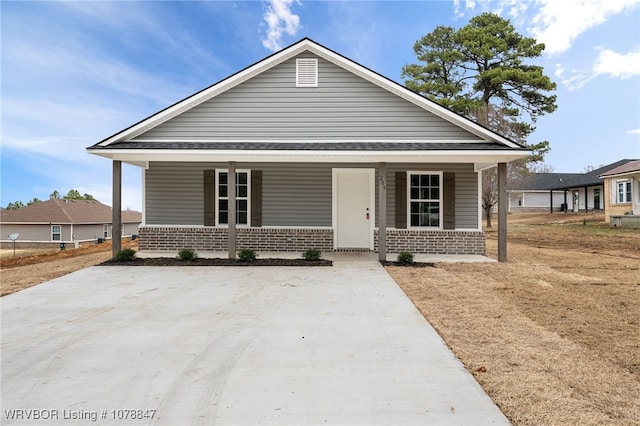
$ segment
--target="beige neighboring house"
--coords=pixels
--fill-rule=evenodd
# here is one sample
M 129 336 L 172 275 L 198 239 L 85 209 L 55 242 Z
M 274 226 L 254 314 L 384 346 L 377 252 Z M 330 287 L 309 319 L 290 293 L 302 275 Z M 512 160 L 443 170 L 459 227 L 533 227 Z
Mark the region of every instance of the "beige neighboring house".
M 605 220 L 614 226 L 626 226 L 640 228 L 640 160 L 632 160 L 599 176 L 604 180 L 605 210 Z
M 4 245 L 10 241 L 8 234 L 19 233 L 17 243 L 22 245 L 71 243 L 104 240 L 112 238 L 112 211 L 111 207 L 96 201 L 55 199 L 51 199 L 33 205 L 14 210 L 2 210 L 0 216 L 0 240 Z M 138 226 L 142 221 L 142 213 L 135 211 L 122 211 L 122 236 L 138 235 Z

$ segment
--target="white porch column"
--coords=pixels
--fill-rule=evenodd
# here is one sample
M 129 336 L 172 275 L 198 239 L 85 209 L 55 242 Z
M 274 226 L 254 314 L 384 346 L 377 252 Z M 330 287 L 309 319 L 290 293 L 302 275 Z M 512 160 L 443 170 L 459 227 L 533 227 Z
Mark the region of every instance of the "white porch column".
M 113 171 L 112 194 L 112 255 L 115 259 L 116 254 L 121 250 L 121 237 L 122 233 L 121 228 L 121 210 L 122 212 L 121 203 L 121 167 L 122 169 L 121 161 L 117 160 L 113 160 Z
M 229 259 L 236 259 L 236 166 L 235 162 L 231 161 L 228 164 L 227 182 L 228 200 L 228 255 Z
M 507 205 L 506 182 L 507 176 L 506 163 L 498 163 L 498 262 L 507 262 Z
M 387 203 L 386 196 L 386 163 L 380 162 L 378 167 L 379 195 L 379 206 L 377 214 L 379 231 L 378 234 L 378 241 L 379 261 L 386 261 L 386 223 L 387 219 L 386 214 L 386 207 Z

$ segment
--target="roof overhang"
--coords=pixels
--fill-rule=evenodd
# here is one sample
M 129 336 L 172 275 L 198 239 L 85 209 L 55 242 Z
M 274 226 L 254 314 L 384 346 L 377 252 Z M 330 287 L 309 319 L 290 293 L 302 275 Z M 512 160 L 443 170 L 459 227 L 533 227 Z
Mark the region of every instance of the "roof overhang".
M 116 149 L 89 149 L 90 153 L 114 160 L 146 168 L 150 162 L 245 162 L 290 163 L 376 163 L 380 162 L 393 163 L 470 163 L 475 165 L 477 170 L 481 170 L 495 166 L 497 163 L 508 162 L 523 158 L 531 154 L 529 150 L 498 150 L 494 151 L 480 150 L 396 151 L 326 151 L 297 150 L 285 151 L 245 150 L 188 150 L 182 149 L 176 150 L 158 149 L 154 150 Z

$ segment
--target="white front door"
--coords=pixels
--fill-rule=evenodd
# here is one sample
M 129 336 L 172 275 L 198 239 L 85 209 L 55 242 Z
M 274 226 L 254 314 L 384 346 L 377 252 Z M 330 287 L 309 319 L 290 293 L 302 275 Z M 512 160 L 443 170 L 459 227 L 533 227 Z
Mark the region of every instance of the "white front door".
M 374 185 L 375 169 L 333 169 L 333 209 L 334 243 L 335 248 L 342 249 L 352 248 L 361 249 L 373 249 L 373 231 L 375 218 L 374 213 Z

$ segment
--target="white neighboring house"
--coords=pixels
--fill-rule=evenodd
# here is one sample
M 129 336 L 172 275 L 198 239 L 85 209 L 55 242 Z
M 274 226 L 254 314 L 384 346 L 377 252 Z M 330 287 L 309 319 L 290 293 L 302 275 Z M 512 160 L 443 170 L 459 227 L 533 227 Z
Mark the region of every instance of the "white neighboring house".
M 0 217 L 0 232 L 2 244 L 9 242 L 8 235 L 14 233 L 19 233 L 17 243 L 21 245 L 41 245 L 93 241 L 110 239 L 112 230 L 112 208 L 97 201 L 56 199 L 52 199 L 14 210 L 2 210 Z M 142 221 L 142 213 L 135 211 L 122 211 L 122 231 L 123 236 L 137 235 L 139 226 Z
M 605 207 L 605 220 L 614 226 L 627 226 L 640 228 L 640 160 L 632 160 L 599 176 L 604 179 Z
M 581 174 L 569 173 L 532 173 L 532 174 L 515 179 L 507 183 L 508 203 L 508 213 L 529 212 L 543 212 L 564 211 L 564 206 L 567 203 L 565 190 L 553 189 L 575 179 Z

